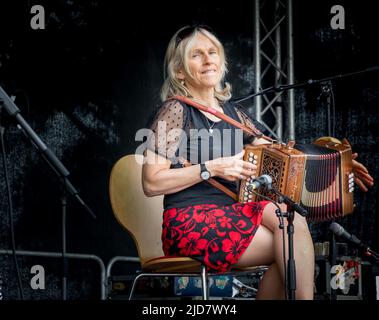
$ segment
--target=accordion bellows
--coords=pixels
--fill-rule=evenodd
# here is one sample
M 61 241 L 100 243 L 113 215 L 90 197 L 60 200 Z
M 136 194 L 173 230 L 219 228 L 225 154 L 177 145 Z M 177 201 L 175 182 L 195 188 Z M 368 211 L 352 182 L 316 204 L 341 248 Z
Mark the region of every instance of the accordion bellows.
M 307 217 L 308 221 L 320 222 L 335 219 L 352 213 L 354 208 L 353 202 L 354 178 L 352 171 L 352 153 L 350 145 L 329 137 L 319 139 L 311 144 L 298 144 L 294 145 L 276 144 L 247 147 L 245 151 L 244 160 L 257 164 L 257 176 L 268 174 L 273 180 L 272 186 L 277 190 L 302 206 L 308 211 Z M 251 179 L 241 181 L 239 193 L 239 201 L 243 203 L 250 201 L 259 201 L 263 199 L 248 189 Z M 261 188 L 257 191 L 262 195 L 277 201 L 277 196 L 266 189 Z

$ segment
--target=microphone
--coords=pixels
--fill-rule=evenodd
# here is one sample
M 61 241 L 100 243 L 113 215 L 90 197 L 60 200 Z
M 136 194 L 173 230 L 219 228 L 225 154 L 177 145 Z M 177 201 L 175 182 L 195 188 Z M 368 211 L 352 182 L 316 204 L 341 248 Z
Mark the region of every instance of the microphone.
M 332 222 L 329 228 L 334 234 L 343 238 L 352 243 L 364 248 L 365 249 L 369 248 L 363 244 L 356 236 L 349 233 L 345 230 L 342 226 L 335 222 Z
M 378 263 L 379 259 L 379 253 L 378 253 L 374 251 L 369 247 L 363 243 L 354 235 L 348 233 L 342 226 L 337 223 L 333 222 L 331 224 L 329 228 L 332 232 L 338 236 L 345 238 L 345 239 L 364 250 L 365 254 L 365 255 L 373 257 Z
M 249 191 L 255 190 L 263 186 L 265 186 L 270 190 L 272 187 L 272 178 L 268 175 L 264 174 L 266 175 L 262 175 L 255 179 L 254 179 L 252 183 L 248 186 L 247 187 Z

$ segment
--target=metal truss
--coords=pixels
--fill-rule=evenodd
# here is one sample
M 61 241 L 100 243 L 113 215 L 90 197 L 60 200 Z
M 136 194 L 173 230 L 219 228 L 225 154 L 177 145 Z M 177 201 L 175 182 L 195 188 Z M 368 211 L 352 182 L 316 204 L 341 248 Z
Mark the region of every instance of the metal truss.
M 294 84 L 293 32 L 292 15 L 292 0 L 254 0 L 254 68 L 255 74 L 254 87 L 255 93 L 265 88 L 282 84 Z M 256 119 L 262 123 L 270 133 L 272 137 L 283 142 L 283 107 L 286 107 L 286 123 L 287 123 L 285 135 L 288 140 L 295 140 L 294 107 L 295 98 L 293 89 L 286 92 L 274 92 L 254 97 L 254 107 L 251 107 L 249 111 L 255 114 Z M 284 99 L 283 94 L 288 98 Z

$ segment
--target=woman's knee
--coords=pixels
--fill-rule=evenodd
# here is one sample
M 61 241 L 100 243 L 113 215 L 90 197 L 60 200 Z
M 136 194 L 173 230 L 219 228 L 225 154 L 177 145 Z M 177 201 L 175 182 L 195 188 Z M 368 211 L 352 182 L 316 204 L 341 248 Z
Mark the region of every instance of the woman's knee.
M 262 220 L 262 224 L 266 227 L 272 232 L 274 232 L 279 229 L 279 220 L 277 215 L 278 205 L 282 212 L 286 212 L 286 208 L 285 205 L 281 204 L 277 204 L 277 206 L 274 204 L 270 202 L 265 207 L 263 213 Z
M 274 237 L 272 232 L 268 229 L 265 226 L 261 225 L 255 234 L 253 239 L 246 250 L 239 259 L 236 266 L 244 267 L 251 266 L 272 264 L 275 260 L 274 251 Z
M 266 206 L 263 212 L 262 223 L 263 225 L 273 232 L 279 230 L 279 219 L 277 213 L 278 208 L 274 203 L 270 203 L 266 205 Z M 308 224 L 306 218 L 302 216 L 295 212 L 293 224 L 295 229 L 300 233 L 309 233 Z M 285 204 L 277 204 L 279 207 L 282 213 L 287 212 L 287 208 Z M 286 228 L 288 224 L 288 220 L 284 216 L 283 223 Z

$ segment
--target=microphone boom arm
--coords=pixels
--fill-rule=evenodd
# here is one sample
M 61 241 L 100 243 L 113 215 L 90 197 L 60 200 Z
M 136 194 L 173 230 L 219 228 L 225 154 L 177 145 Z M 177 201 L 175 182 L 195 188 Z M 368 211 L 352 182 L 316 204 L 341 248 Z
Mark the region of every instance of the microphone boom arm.
M 232 100 L 239 103 L 248 99 L 261 95 L 272 92 L 279 92 L 286 91 L 292 89 L 299 88 L 307 86 L 321 83 L 344 78 L 358 75 L 364 73 L 375 71 L 379 71 L 379 66 L 375 66 L 366 69 L 354 72 L 332 76 L 326 77 L 327 78 L 312 80 L 314 79 L 308 79 L 307 81 L 299 83 L 284 85 L 278 85 L 267 88 L 257 92 L 251 93 L 245 96 L 239 97 Z
M 18 123 L 18 126 L 26 136 L 30 139 L 32 143 L 41 153 L 43 157 L 46 161 L 52 168 L 56 172 L 58 176 L 62 178 L 66 189 L 68 190 L 81 205 L 83 205 L 87 212 L 89 212 L 93 218 L 97 218 L 96 217 L 92 210 L 85 203 L 80 197 L 78 192 L 68 179 L 70 173 L 64 165 L 39 137 L 35 132 L 29 125 L 22 116 L 19 109 L 13 101 L 2 88 L 0 85 L 0 105 L 2 105 L 8 113 L 8 114 L 16 119 Z

